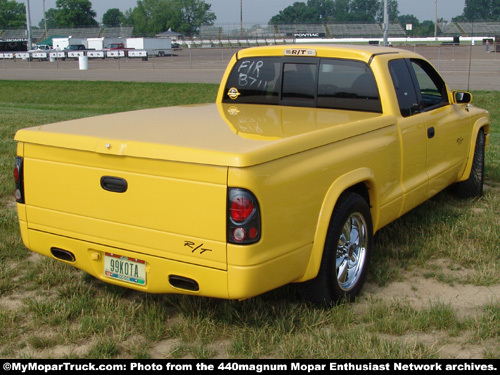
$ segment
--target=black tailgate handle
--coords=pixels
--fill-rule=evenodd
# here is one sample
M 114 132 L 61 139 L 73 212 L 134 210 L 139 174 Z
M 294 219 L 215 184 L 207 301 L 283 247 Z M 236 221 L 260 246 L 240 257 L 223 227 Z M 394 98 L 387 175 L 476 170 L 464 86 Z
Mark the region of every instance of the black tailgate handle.
M 111 192 L 122 193 L 126 192 L 128 187 L 128 184 L 126 180 L 122 178 L 110 176 L 102 176 L 100 182 L 103 189 Z

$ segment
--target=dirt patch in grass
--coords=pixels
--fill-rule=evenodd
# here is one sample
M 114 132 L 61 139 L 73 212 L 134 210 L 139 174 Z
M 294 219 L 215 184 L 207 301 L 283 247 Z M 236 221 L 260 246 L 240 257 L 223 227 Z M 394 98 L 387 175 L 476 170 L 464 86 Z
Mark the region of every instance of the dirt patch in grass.
M 439 303 L 450 306 L 455 313 L 459 318 L 468 317 L 474 317 L 481 313 L 484 306 L 493 303 L 498 303 L 500 300 L 500 285 L 486 286 L 477 286 L 465 284 L 459 284 L 451 285 L 423 276 L 425 270 L 410 271 L 404 278 L 404 281 L 393 282 L 388 285 L 383 287 L 368 283 L 364 287 L 359 302 L 360 306 L 367 302 L 367 299 L 371 298 L 380 299 L 386 301 L 402 301 L 408 304 L 415 309 L 429 308 L 434 304 Z M 468 274 L 468 270 L 459 270 L 455 271 L 448 271 L 448 273 L 457 272 L 454 276 L 457 277 Z M 448 269 L 443 266 L 443 270 Z

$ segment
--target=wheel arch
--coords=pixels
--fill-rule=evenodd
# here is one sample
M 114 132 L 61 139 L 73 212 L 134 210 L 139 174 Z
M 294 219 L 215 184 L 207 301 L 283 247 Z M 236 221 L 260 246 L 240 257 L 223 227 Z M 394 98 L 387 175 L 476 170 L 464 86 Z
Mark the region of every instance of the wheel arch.
M 339 177 L 331 184 L 323 201 L 319 215 L 309 261 L 304 274 L 297 282 L 309 280 L 317 276 L 320 267 L 327 234 L 331 218 L 337 202 L 343 193 L 348 191 L 356 193 L 362 196 L 367 202 L 369 206 L 372 219 L 373 227 L 377 227 L 379 212 L 379 206 L 377 189 L 373 172 L 367 168 L 360 168 Z
M 471 142 L 470 142 L 468 155 L 467 156 L 467 162 L 464 169 L 462 174 L 457 181 L 458 182 L 464 181 L 468 179 L 471 173 L 473 163 L 475 148 L 476 140 L 480 130 L 482 129 L 484 131 L 486 139 L 485 140 L 485 150 L 487 149 L 489 141 L 490 124 L 487 118 L 483 117 L 475 122 L 472 132 Z

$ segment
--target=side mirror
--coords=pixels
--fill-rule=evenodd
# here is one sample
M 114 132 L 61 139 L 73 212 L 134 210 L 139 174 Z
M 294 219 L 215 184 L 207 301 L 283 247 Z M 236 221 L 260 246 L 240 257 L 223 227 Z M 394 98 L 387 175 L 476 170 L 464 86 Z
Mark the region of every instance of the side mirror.
M 462 91 L 452 91 L 454 103 L 459 104 L 468 104 L 472 102 L 472 94 L 468 92 Z

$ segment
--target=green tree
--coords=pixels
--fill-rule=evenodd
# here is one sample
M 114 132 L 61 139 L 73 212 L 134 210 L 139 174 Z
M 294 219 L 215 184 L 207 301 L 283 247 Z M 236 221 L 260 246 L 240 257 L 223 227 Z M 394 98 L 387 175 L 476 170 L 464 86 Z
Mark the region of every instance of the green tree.
M 417 30 L 417 35 L 415 36 L 430 36 L 434 35 L 435 29 L 435 22 L 430 20 L 424 20 L 419 26 Z
M 493 1 L 492 2 L 491 10 L 492 16 L 493 14 L 496 21 L 500 20 L 500 1 L 496 0 L 495 0 Z
M 313 18 L 319 23 L 323 23 L 327 22 L 331 20 L 335 17 L 335 0 L 308 0 L 307 7 L 313 10 L 314 14 Z
M 74 27 L 95 26 L 99 25 L 95 19 L 97 13 L 92 8 L 92 3 L 88 0 L 56 0 L 56 9 L 52 8 L 45 12 L 47 23 L 48 28 L 66 27 Z
M 164 30 L 168 29 L 169 20 L 173 17 L 174 9 L 170 7 L 172 5 L 170 0 L 138 0 L 135 8 L 127 11 L 125 15 L 128 23 L 134 26 L 134 31 L 136 35 L 148 36 L 152 36 Z
M 434 21 L 428 20 L 421 22 L 413 15 L 402 15 L 397 18 L 397 20 L 404 28 L 408 24 L 412 24 L 412 30 L 408 34 L 409 36 L 416 37 L 424 37 L 433 36 L 435 31 L 435 25 Z M 445 22 L 443 18 L 438 19 L 438 24 Z
M 318 23 L 339 22 L 383 22 L 384 6 L 384 0 L 307 0 L 307 3 L 303 2 L 296 2 L 292 5 L 287 7 L 271 18 L 270 24 Z M 390 20 L 395 20 L 399 14 L 397 0 L 389 0 L 388 7 Z
M 118 27 L 123 23 L 124 19 L 124 14 L 117 8 L 111 8 L 103 14 L 103 18 L 102 22 L 104 26 L 109 27 Z
M 335 0 L 333 6 L 332 14 L 331 19 L 333 21 L 341 21 L 339 22 L 351 20 L 350 19 L 350 1 L 352 0 Z
M 134 26 L 134 31 L 136 35 L 151 36 L 166 30 L 171 29 L 186 35 L 193 35 L 197 33 L 201 25 L 213 25 L 216 18 L 215 14 L 210 11 L 211 5 L 202 0 L 138 0 L 136 8 L 127 11 L 125 15 L 128 23 Z
M 363 22 L 375 23 L 378 10 L 379 10 L 379 0 L 352 0 L 351 3 L 350 13 L 350 17 L 352 21 Z
M 305 3 L 301 2 L 296 2 L 292 5 L 287 7 L 276 15 L 271 18 L 270 23 L 273 24 L 285 24 L 308 23 L 315 23 L 319 21 L 319 15 L 317 9 L 310 7 Z
M 211 5 L 199 0 L 175 0 L 176 6 L 180 8 L 180 18 L 181 24 L 176 29 L 177 31 L 187 35 L 193 35 L 198 33 L 201 25 L 213 25 L 217 15 L 210 11 Z
M 420 23 L 417 17 L 416 16 L 407 14 L 408 15 L 401 15 L 397 17 L 397 22 L 404 26 L 407 24 L 417 25 Z
M 26 27 L 26 9 L 25 5 L 16 1 L 12 0 L 0 0 L 0 29 L 17 29 Z
M 462 15 L 454 18 L 453 17 L 453 21 L 477 21 L 481 22 L 488 21 L 500 21 L 500 0 L 466 0 L 464 9 Z
M 413 15 L 407 15 L 409 14 L 405 15 L 399 15 L 395 21 L 399 23 L 403 28 L 404 29 L 406 29 L 406 25 L 410 24 L 412 25 L 412 29 L 411 31 L 407 31 L 407 35 L 410 36 L 418 36 L 418 31 L 417 31 L 420 24 L 420 23 L 417 17 Z
M 388 0 L 388 13 L 389 23 L 391 23 L 396 22 L 399 16 L 398 4 L 398 0 Z M 379 2 L 376 19 L 378 23 L 382 24 L 384 21 L 384 0 L 379 0 Z

